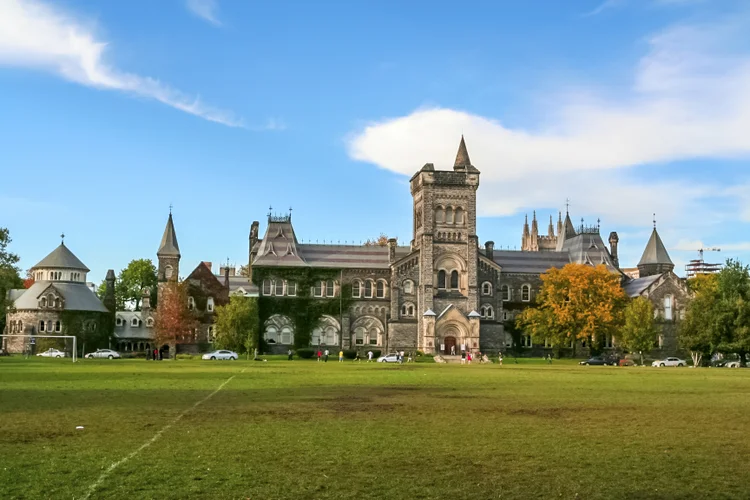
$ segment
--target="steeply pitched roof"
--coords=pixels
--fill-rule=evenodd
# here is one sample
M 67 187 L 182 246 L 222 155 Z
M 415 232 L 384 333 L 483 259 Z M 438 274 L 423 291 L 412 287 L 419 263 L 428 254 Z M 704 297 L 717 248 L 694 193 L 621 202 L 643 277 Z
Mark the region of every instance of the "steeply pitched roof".
M 615 266 L 608 249 L 601 238 L 600 233 L 587 232 L 583 232 L 565 240 L 562 247 L 563 251 L 567 251 L 570 257 L 570 262 L 595 266 L 602 264 L 606 265 L 609 270 L 613 272 L 619 272 L 619 269 Z
M 454 169 L 457 167 L 465 168 L 471 166 L 471 163 L 467 149 L 463 135 L 462 135 L 456 158 L 454 164 Z
M 658 274 L 641 278 L 631 279 L 624 283 L 623 287 L 626 294 L 631 298 L 639 296 L 645 290 L 655 282 L 661 278 L 663 274 Z
M 80 311 L 109 312 L 98 297 L 83 283 L 54 282 L 54 287 L 62 296 L 65 304 L 64 309 L 71 311 Z M 16 298 L 13 306 L 17 309 L 37 310 L 39 307 L 38 298 L 42 292 L 50 286 L 51 282 L 47 281 L 38 281 Z
M 501 267 L 503 273 L 543 274 L 551 268 L 561 268 L 570 262 L 568 253 L 555 251 L 535 252 L 503 250 L 493 250 L 493 261 Z M 485 253 L 481 249 L 480 253 Z
M 180 257 L 180 252 L 173 221 L 172 214 L 170 213 L 163 235 L 159 249 L 157 252 L 157 256 L 173 256 Z
M 673 265 L 673 264 L 661 239 L 655 227 L 654 228 L 641 258 L 637 266 L 652 264 L 660 264 Z
M 58 247 L 33 267 L 32 269 L 41 268 L 60 268 L 82 270 L 89 273 L 89 270 L 62 242 Z

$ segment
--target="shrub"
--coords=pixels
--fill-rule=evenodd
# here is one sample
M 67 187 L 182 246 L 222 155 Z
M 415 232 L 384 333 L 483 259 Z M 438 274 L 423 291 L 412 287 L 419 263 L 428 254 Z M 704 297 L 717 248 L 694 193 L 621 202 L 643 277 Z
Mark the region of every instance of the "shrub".
M 374 349 L 372 350 L 373 354 L 373 359 L 376 359 L 381 356 L 381 350 L 376 350 Z M 366 352 L 364 358 L 366 359 Z M 369 353 L 369 350 L 368 351 Z
M 343 350 L 344 358 L 352 360 L 356 358 L 357 352 L 356 350 Z
M 296 354 L 299 358 L 306 359 L 310 359 L 314 356 L 316 352 L 314 349 L 310 348 L 301 348 L 296 350 Z
M 176 355 L 176 359 L 179 360 L 191 360 L 193 359 L 200 358 L 200 356 L 195 356 L 191 354 L 187 353 L 181 353 Z
M 423 356 L 425 355 L 423 351 L 417 350 L 415 354 L 416 357 Z

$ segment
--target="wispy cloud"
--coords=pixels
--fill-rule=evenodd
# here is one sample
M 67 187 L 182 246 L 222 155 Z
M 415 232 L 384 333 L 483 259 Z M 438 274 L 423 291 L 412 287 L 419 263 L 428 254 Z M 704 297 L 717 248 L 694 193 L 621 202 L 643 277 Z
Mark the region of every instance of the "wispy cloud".
M 625 3 L 624 0 L 605 0 L 593 9 L 583 14 L 584 17 L 595 16 L 603 12 L 622 5 Z
M 186 7 L 195 15 L 216 26 L 221 26 L 221 22 L 218 18 L 218 4 L 217 0 L 186 0 Z
M 244 123 L 230 112 L 206 104 L 198 97 L 191 96 L 156 79 L 121 71 L 106 62 L 105 54 L 109 45 L 96 37 L 93 30 L 82 21 L 55 7 L 33 0 L 1 0 L 0 5 L 0 65 L 25 67 L 50 71 L 67 80 L 95 88 L 121 91 L 156 100 L 164 104 L 207 120 L 234 127 L 242 127 Z
M 644 176 L 632 167 L 669 168 L 669 163 L 681 160 L 750 158 L 750 142 L 747 138 L 750 127 L 750 53 L 737 50 L 750 22 L 734 20 L 720 24 L 706 25 L 679 24 L 656 34 L 649 39 L 650 48 L 635 68 L 630 89 L 620 95 L 605 98 L 587 90 L 561 96 L 538 127 L 529 130 L 507 127 L 495 119 L 448 108 L 419 109 L 405 116 L 380 120 L 356 131 L 349 142 L 349 156 L 408 176 L 428 160 L 443 168 L 451 166 L 461 132 L 465 135 L 473 163 L 483 172 L 478 202 L 481 215 L 508 215 L 533 207 L 561 206 L 566 197 L 573 198 L 575 213 L 601 214 L 607 222 L 627 225 L 648 224 L 654 211 L 664 223 L 680 222 L 686 228 L 688 214 L 717 215 L 706 210 L 708 201 L 722 197 L 724 216 L 735 217 L 743 209 L 750 213 L 746 191 L 733 190 L 718 179 L 691 178 L 677 170 L 670 177 Z

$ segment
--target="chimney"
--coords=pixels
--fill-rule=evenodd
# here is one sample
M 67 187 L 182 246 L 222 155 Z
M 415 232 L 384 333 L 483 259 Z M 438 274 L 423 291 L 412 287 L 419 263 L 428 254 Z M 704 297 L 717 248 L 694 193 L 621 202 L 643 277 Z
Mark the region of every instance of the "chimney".
M 230 269 L 229 267 L 225 267 L 224 270 L 224 284 L 227 289 L 229 289 L 230 281 L 229 282 L 230 273 Z
M 395 238 L 391 238 L 387 240 L 387 245 L 389 252 L 389 263 L 391 263 L 395 262 L 396 258 L 396 251 L 397 239 Z
M 141 311 L 148 311 L 150 308 L 150 289 L 147 287 L 142 290 L 141 307 Z
M 485 244 L 485 255 L 488 259 L 493 260 L 494 252 L 494 242 L 492 241 L 487 241 Z
M 202 262 L 211 272 L 212 268 L 212 262 L 208 262 L 204 261 Z
M 618 246 L 619 238 L 616 232 L 611 232 L 609 236 L 610 250 L 610 254 L 612 258 L 614 265 L 619 268 L 618 250 Z

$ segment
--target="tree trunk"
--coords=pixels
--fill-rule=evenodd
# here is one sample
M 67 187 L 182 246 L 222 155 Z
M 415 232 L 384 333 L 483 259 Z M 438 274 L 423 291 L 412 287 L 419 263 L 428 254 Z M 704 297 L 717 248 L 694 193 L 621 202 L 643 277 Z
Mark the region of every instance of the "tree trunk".
M 700 366 L 700 363 L 702 359 L 702 353 L 695 351 L 691 351 L 691 356 L 693 361 L 694 367 L 696 367 Z
M 640 351 L 639 354 L 640 354 L 641 366 L 644 366 L 644 357 L 642 351 Z

